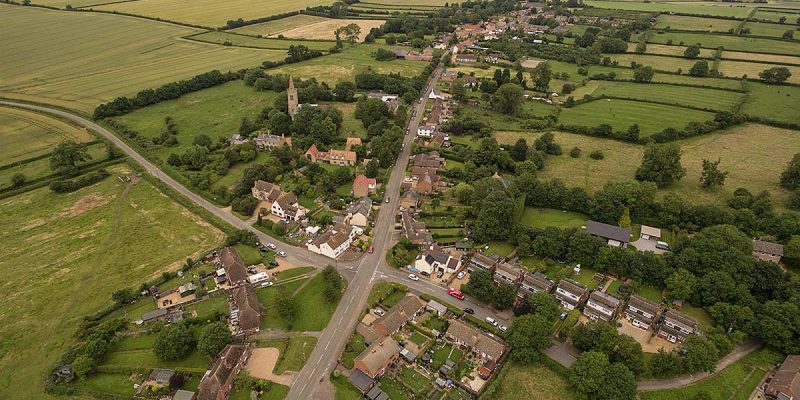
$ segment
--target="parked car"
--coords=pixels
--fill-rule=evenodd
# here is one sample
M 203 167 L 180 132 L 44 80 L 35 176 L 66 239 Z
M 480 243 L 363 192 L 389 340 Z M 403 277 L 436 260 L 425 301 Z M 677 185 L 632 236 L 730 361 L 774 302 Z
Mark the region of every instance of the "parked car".
M 260 285 L 263 288 L 269 287 L 273 285 L 273 282 L 265 282 Z
M 666 251 L 670 250 L 670 247 L 668 243 L 663 241 L 657 241 L 655 247 L 658 249 L 662 250 L 666 250 Z
M 437 276 L 438 278 L 442 278 L 444 273 L 444 271 L 440 270 L 438 271 L 437 272 Z
M 287 256 L 285 252 L 284 251 L 281 251 L 277 252 L 277 255 L 281 257 L 285 257 Z
M 463 279 L 465 277 L 465 273 L 466 272 L 462 271 L 457 274 L 457 279 Z
M 370 246 L 368 250 L 369 255 L 370 254 L 373 254 L 374 252 L 374 246 Z
M 266 246 L 269 248 L 273 250 L 274 250 L 278 247 L 273 243 L 270 243 Z
M 385 200 L 385 203 L 389 203 L 390 202 L 390 198 L 388 195 Z
M 417 275 L 413 274 L 409 274 L 408 277 L 410 280 L 415 281 L 419 281 L 419 277 Z
M 498 327 L 500 330 L 504 332 L 507 331 L 508 327 L 505 325 L 499 325 Z
M 464 308 L 463 311 L 468 314 L 474 314 L 474 309 L 467 307 L 468 308 Z
M 382 309 L 378 307 L 376 307 L 373 311 L 373 312 L 375 315 L 380 317 L 384 315 L 385 313 L 386 312 Z
M 465 297 L 464 296 L 461 292 L 462 291 L 453 288 L 449 288 L 451 289 L 448 289 L 448 295 L 449 295 L 460 300 L 464 300 Z
M 490 317 L 486 317 L 485 320 L 487 323 L 493 326 L 498 326 L 498 323 L 494 318 Z
M 270 261 L 269 264 L 270 267 L 275 267 L 279 266 L 279 263 L 278 262 L 273 260 L 274 261 Z

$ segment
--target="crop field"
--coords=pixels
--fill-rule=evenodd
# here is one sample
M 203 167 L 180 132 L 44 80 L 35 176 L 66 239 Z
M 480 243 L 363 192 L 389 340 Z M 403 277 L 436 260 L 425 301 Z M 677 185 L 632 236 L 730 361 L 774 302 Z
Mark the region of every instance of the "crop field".
M 646 54 L 677 56 L 683 56 L 686 46 L 666 45 L 648 43 L 646 46 Z M 710 49 L 700 49 L 700 58 L 708 58 L 713 56 L 714 50 Z M 630 52 L 634 52 L 638 43 L 630 43 L 628 50 Z M 752 57 L 752 53 L 748 53 L 748 54 Z
M 632 61 L 634 61 L 645 66 L 649 66 L 657 70 L 672 72 L 676 72 L 679 68 L 684 74 L 688 73 L 688 70 L 694 65 L 697 60 L 682 58 L 641 54 L 612 54 L 614 55 L 609 55 L 613 61 L 617 61 L 620 65 L 629 66 Z
M 722 59 L 745 60 L 752 60 L 756 59 L 761 62 L 770 63 L 785 63 L 789 64 L 800 65 L 800 57 L 796 56 L 766 54 L 757 54 L 745 52 L 727 51 L 722 51 Z M 649 50 L 650 45 L 648 45 Z
M 736 29 L 740 23 L 740 21 L 724 19 L 693 17 L 681 16 L 662 14 L 657 18 L 657 22 L 653 25 L 655 29 L 671 29 L 696 31 L 717 32 L 727 32 L 731 29 Z
M 727 50 L 761 53 L 765 53 L 789 55 L 795 55 L 800 54 L 800 42 L 794 42 L 729 35 L 718 35 L 702 33 L 670 32 L 658 33 L 650 36 L 648 42 L 664 44 L 671 40 L 673 44 L 681 45 L 700 44 L 702 47 L 714 49 L 722 47 Z
M 147 279 L 152 279 L 163 271 L 177 269 L 187 257 L 194 257 L 222 242 L 222 233 L 175 203 L 145 181 L 141 181 L 124 194 L 125 185 L 113 175 L 99 183 L 68 194 L 56 195 L 46 188 L 38 189 L 0 201 L 0 213 L 5 221 L 0 227 L 0 279 L 3 283 L 4 312 L 0 314 L 0 349 L 15 349 L 0 358 L 0 398 L 46 398 L 40 383 L 45 372 L 73 340 L 72 336 L 81 318 L 110 304 L 112 292 L 122 287 L 135 286 Z M 126 167 L 116 166 L 108 169 L 114 174 L 131 172 Z M 135 246 L 131 246 L 130 238 L 136 238 Z
M 335 40 L 335 35 L 334 31 L 340 27 L 354 23 L 358 25 L 361 29 L 360 31 L 359 40 L 366 36 L 372 28 L 377 28 L 384 24 L 385 20 L 353 19 L 326 19 L 326 20 L 298 27 L 280 32 L 281 35 L 287 38 L 298 39 L 327 40 Z
M 202 33 L 186 37 L 187 39 L 217 44 L 225 44 L 226 42 L 233 46 L 252 47 L 266 49 L 280 50 L 284 51 L 293 45 L 302 45 L 314 50 L 326 51 L 335 45 L 335 42 L 304 40 L 290 40 L 275 38 L 265 38 L 248 36 L 221 31 L 209 31 Z
M 669 127 L 676 128 L 683 128 L 690 122 L 701 122 L 714 119 L 713 113 L 673 106 L 627 100 L 609 99 L 603 99 L 578 105 L 571 108 L 564 108 L 559 115 L 559 124 L 574 125 L 590 127 L 594 127 L 604 123 L 609 124 L 616 130 L 625 130 L 633 124 L 638 124 L 640 128 L 642 137 L 646 137 Z
M 774 120 L 795 123 L 800 123 L 800 113 L 796 112 L 800 109 L 800 87 L 785 85 L 768 85 L 756 82 L 750 82 L 747 84 L 750 91 L 750 95 L 744 104 L 741 110 L 742 112 Z
M 93 9 L 126 13 L 215 28 L 224 26 L 228 20 L 234 20 L 240 18 L 247 20 L 295 11 L 302 10 L 310 6 L 333 4 L 333 0 L 276 0 L 264 1 L 242 0 L 230 0 L 223 2 L 212 0 L 194 0 L 189 2 L 182 0 L 136 0 L 91 7 Z
M 303 14 L 299 14 L 271 21 L 245 26 L 231 30 L 232 32 L 249 35 L 254 35 L 267 36 L 310 24 L 328 20 L 328 18 Z
M 726 90 L 686 87 L 663 84 L 644 84 L 625 82 L 602 81 L 592 95 L 596 96 L 603 95 L 640 100 L 665 102 L 677 105 L 682 105 L 719 110 L 732 111 L 737 104 L 742 100 L 745 94 Z
M 73 140 L 79 142 L 86 142 L 93 139 L 92 135 L 84 130 L 58 119 L 26 110 L 7 107 L 0 107 L 0 165 L 6 165 L 45 154 L 50 152 L 55 145 L 64 140 Z
M 652 12 L 673 12 L 693 14 L 745 18 L 751 11 L 753 6 L 724 5 L 694 2 L 674 4 L 670 3 L 651 3 L 620 1 L 590 0 L 586 0 L 584 4 L 599 8 L 630 10 Z
M 386 5 L 391 6 L 414 7 L 420 6 L 425 7 L 441 7 L 450 4 L 459 3 L 459 1 L 437 0 L 369 0 L 368 1 L 356 3 L 358 4 L 371 6 Z
M 424 61 L 395 60 L 389 61 L 376 61 L 371 53 L 382 46 L 361 44 L 361 45 L 351 47 L 339 53 L 313 59 L 298 63 L 269 70 L 268 73 L 290 73 L 294 76 L 305 79 L 316 78 L 321 82 L 326 82 L 331 86 L 341 79 L 353 80 L 356 74 L 370 68 L 374 71 L 385 74 L 396 73 L 409 77 L 419 75 L 428 63 Z
M 724 76 L 733 77 L 741 77 L 746 74 L 749 79 L 759 79 L 759 73 L 767 69 L 774 67 L 786 67 L 792 74 L 787 81 L 790 83 L 800 83 L 800 66 L 788 66 L 769 64 L 765 64 L 741 61 L 734 61 L 724 60 L 719 62 L 718 69 Z
M 780 24 L 759 22 L 747 22 L 743 27 L 751 30 L 749 34 L 753 35 L 781 37 L 788 30 L 793 30 L 795 35 L 800 35 L 800 32 L 796 32 L 797 25 Z M 800 17 L 799 13 L 795 18 Z
M 775 22 L 779 22 L 781 17 L 785 17 L 789 22 L 794 18 L 800 17 L 800 10 L 793 10 L 785 8 L 777 9 L 772 9 L 760 7 L 753 15 L 752 18 L 758 20 L 769 20 Z M 791 5 L 796 6 L 796 3 L 792 2 Z
M 0 4 L 0 26 L 3 26 L 4 40 L 0 41 L 0 54 L 14 54 L 19 56 L 5 58 L 0 65 L 0 95 L 11 98 L 47 103 L 83 111 L 90 112 L 100 103 L 122 95 L 132 95 L 139 91 L 215 69 L 226 71 L 255 66 L 266 60 L 279 60 L 285 57 L 284 51 L 237 48 L 179 40 L 181 36 L 197 32 L 193 29 L 133 18 L 94 13 L 68 13 L 32 7 L 20 7 Z
M 679 141 L 682 148 L 681 163 L 688 173 L 678 183 L 659 192 L 663 193 L 674 192 L 683 198 L 700 203 L 719 203 L 731 195 L 736 188 L 743 187 L 755 193 L 765 190 L 770 193 L 777 208 L 783 208 L 790 193 L 779 186 L 779 177 L 785 166 L 800 146 L 800 137 L 795 131 L 754 124 L 749 124 L 719 132 Z M 634 180 L 635 171 L 641 163 L 644 146 L 575 134 L 555 132 L 555 141 L 565 149 L 565 155 L 549 158 L 539 176 L 544 179 L 558 178 L 568 186 L 579 186 L 594 192 L 609 182 Z M 702 159 L 721 160 L 720 169 L 730 172 L 723 187 L 712 190 L 704 190 L 699 183 Z M 522 136 L 531 144 L 538 134 L 513 132 L 496 132 L 495 136 L 500 143 L 513 143 Z M 582 157 L 575 159 L 566 154 L 573 146 L 582 149 Z M 592 160 L 587 154 L 600 149 L 605 157 L 601 160 Z

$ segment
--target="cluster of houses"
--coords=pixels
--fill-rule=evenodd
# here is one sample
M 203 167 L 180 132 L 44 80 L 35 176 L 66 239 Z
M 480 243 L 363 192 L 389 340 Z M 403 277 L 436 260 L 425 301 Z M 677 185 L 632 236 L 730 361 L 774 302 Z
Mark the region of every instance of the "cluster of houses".
M 445 165 L 446 160 L 442 157 L 435 150 L 426 154 L 418 154 L 411 157 L 411 172 L 410 176 L 405 178 L 401 185 L 401 190 L 408 190 L 413 191 L 421 195 L 428 195 L 446 190 L 452 185 L 442 180 L 438 173 Z
M 267 182 L 260 180 L 256 180 L 251 190 L 253 197 L 267 203 L 267 206 L 262 208 L 269 208 L 271 214 L 286 222 L 296 222 L 302 220 L 306 214 L 307 210 L 298 203 L 297 196 L 291 192 L 283 192 L 277 184 Z
M 450 98 L 449 94 L 433 89 L 429 95 L 429 99 L 432 100 L 432 106 L 425 119 L 424 123 L 418 126 L 416 144 L 427 148 L 450 147 L 449 134 L 440 130 L 441 126 L 449 121 L 452 116 L 451 107 L 453 102 Z
M 320 162 L 338 166 L 354 166 L 357 162 L 357 156 L 356 152 L 352 150 L 353 146 L 362 145 L 361 139 L 357 137 L 348 137 L 346 140 L 345 149 L 343 150 L 331 149 L 327 151 L 320 151 L 315 144 L 312 144 L 310 148 L 306 151 L 305 156 L 310 162 Z

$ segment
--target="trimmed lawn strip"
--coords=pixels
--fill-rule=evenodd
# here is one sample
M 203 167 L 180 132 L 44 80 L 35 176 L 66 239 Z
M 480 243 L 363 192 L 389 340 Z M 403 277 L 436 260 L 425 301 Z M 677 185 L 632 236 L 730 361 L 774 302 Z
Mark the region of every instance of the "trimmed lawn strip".
M 541 229 L 548 227 L 569 228 L 585 226 L 588 217 L 579 213 L 544 208 L 526 207 L 524 212 L 520 221 L 522 224 Z

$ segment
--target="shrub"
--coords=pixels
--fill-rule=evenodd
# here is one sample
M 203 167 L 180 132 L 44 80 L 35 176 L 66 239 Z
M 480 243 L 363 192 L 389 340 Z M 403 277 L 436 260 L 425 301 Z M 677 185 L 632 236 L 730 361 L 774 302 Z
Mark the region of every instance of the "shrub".
M 99 170 L 92 172 L 86 174 L 73 180 L 64 180 L 54 181 L 50 183 L 49 188 L 56 193 L 69 193 L 98 182 L 104 179 L 110 175 L 105 169 L 99 169 Z
M 573 147 L 569 153 L 570 157 L 575 158 L 579 158 L 581 154 L 581 149 L 577 147 Z
M 590 158 L 594 159 L 595 160 L 600 160 L 604 159 L 604 155 L 602 151 L 600 150 L 596 150 L 591 153 L 590 154 Z

